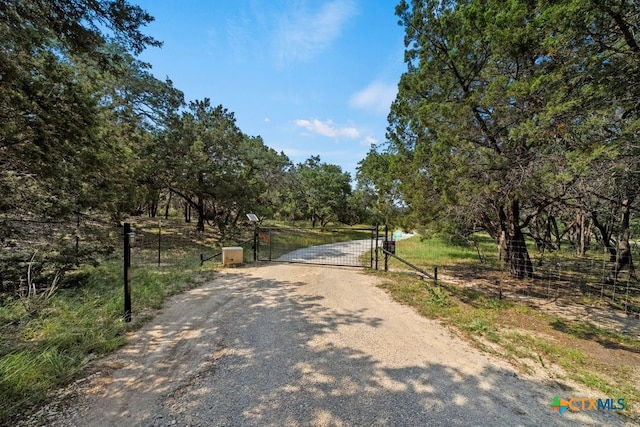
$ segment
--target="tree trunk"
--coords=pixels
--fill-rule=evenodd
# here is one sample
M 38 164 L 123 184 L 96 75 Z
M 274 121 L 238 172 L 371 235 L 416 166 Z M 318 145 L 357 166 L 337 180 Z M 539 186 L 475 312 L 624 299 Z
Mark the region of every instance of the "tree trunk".
M 579 212 L 577 220 L 578 228 L 578 232 L 577 257 L 584 257 L 586 250 L 586 238 L 585 219 L 585 215 Z
M 596 212 L 592 212 L 592 220 L 593 224 L 600 232 L 602 240 L 604 247 L 609 251 L 610 255 L 610 262 L 615 262 L 617 257 L 617 252 L 616 248 L 612 244 L 612 232 L 611 227 L 606 224 L 601 224 L 598 220 Z
M 503 207 L 499 207 L 499 215 L 501 232 L 498 244 L 500 258 L 509 268 L 511 276 L 518 278 L 533 277 L 533 268 L 519 220 L 520 215 L 519 208 L 519 200 L 513 200 L 506 213 Z
M 185 202 L 184 209 L 184 216 L 186 224 L 191 222 L 191 204 L 187 202 Z
M 622 210 L 621 233 L 618 240 L 617 251 L 617 255 L 615 260 L 615 264 L 609 274 L 609 281 L 614 282 L 617 280 L 619 272 L 627 266 L 629 269 L 629 274 L 633 277 L 635 277 L 635 272 L 633 264 L 630 243 L 630 206 L 633 201 L 632 199 L 625 199 L 622 203 Z
M 197 221 L 196 230 L 199 232 L 203 232 L 205 228 L 204 224 L 205 218 L 205 211 L 204 202 L 203 198 L 202 198 L 198 196 L 197 198 L 197 202 L 195 207 L 197 212 Z
M 170 206 L 171 204 L 171 200 L 173 192 L 174 191 L 169 190 L 169 193 L 167 203 L 165 209 L 165 220 L 168 220 Z
M 552 232 L 555 238 L 555 248 L 558 250 L 562 249 L 561 248 L 561 238 L 557 222 L 555 218 L 555 216 L 550 216 L 550 225 L 552 229 Z
M 199 193 L 196 198 L 196 203 L 195 207 L 197 211 L 198 216 L 196 230 L 199 232 L 203 232 L 204 230 L 205 213 L 204 204 L 204 199 Z M 204 185 L 204 172 L 199 171 L 197 176 L 198 184 L 198 188 L 202 189 Z
M 157 214 L 159 203 L 159 194 L 155 197 L 154 197 L 152 201 L 150 201 L 149 205 L 148 214 L 150 218 L 155 218 Z

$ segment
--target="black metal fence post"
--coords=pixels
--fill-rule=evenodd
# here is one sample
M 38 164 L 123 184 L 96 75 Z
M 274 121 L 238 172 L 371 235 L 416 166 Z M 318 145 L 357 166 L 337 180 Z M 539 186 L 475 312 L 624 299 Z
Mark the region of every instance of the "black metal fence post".
M 131 257 L 130 248 L 131 227 L 129 223 L 124 223 L 124 232 L 123 236 L 124 248 L 124 318 L 125 322 L 131 322 L 131 299 L 130 276 Z
M 385 252 L 384 266 L 385 272 L 388 271 L 388 264 L 389 256 L 387 252 Z M 385 240 L 384 238 L 385 246 L 388 239 L 388 225 L 385 225 Z
M 254 263 L 257 262 L 258 258 L 258 243 L 259 231 L 257 222 L 254 222 L 254 226 L 253 247 L 253 259 Z
M 376 225 L 375 234 L 376 234 L 375 239 L 375 269 L 378 270 L 379 254 L 378 255 L 379 249 L 379 225 Z
M 162 222 L 163 221 L 159 220 L 158 240 L 158 267 L 160 267 L 161 263 L 161 236 L 162 226 Z

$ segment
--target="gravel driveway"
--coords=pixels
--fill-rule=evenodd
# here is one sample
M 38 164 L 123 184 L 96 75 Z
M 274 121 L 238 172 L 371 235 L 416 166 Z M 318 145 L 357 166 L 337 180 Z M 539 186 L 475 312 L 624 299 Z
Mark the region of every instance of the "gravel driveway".
M 556 413 L 549 407 L 555 395 L 565 398 L 573 396 L 603 397 L 585 391 L 564 389 L 554 381 L 520 376 L 508 365 L 469 346 L 437 322 L 419 317 L 413 310 L 392 301 L 386 293 L 374 285 L 377 279 L 357 269 L 281 264 L 225 269 L 216 280 L 172 299 L 153 321 L 131 337 L 130 344 L 98 364 L 101 371 L 72 386 L 63 405 L 46 407 L 39 415 L 45 425 L 112 426 L 344 426 L 379 425 L 396 426 L 539 425 L 623 425 L 623 419 L 613 413 L 597 412 Z

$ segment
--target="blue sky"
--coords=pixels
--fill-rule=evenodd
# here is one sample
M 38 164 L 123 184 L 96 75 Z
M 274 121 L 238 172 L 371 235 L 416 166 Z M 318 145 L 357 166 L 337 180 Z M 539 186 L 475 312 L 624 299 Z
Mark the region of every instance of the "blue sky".
M 364 158 L 372 143 L 384 143 L 389 107 L 395 96 L 400 76 L 406 67 L 403 62 L 403 28 L 399 26 L 394 11 L 397 0 L 130 0 L 151 14 L 156 19 L 142 31 L 164 43 L 162 48 L 149 48 L 139 57 L 153 66 L 152 72 L 159 79 L 170 78 L 176 87 L 184 92 L 187 101 L 210 98 L 213 105 L 221 104 L 234 113 L 239 127 L 246 134 L 263 138 L 266 145 L 284 153 L 297 164 L 314 155 L 320 155 L 323 162 L 339 165 L 354 177 L 357 163 Z

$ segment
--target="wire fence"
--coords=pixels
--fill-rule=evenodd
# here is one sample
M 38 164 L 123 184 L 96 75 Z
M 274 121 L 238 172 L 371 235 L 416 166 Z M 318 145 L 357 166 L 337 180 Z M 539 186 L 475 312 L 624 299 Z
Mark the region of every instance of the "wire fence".
M 62 220 L 55 221 L 33 218 L 0 217 L 0 293 L 18 293 L 24 296 L 41 293 L 65 285 L 70 273 L 87 265 L 103 262 L 121 262 L 124 257 L 124 229 L 122 225 L 108 218 L 86 214 L 78 214 Z M 226 240 L 210 226 L 203 232 L 198 232 L 194 223 L 189 223 L 181 219 L 162 219 L 142 217 L 132 217 L 127 219 L 131 226 L 133 236 L 130 247 L 132 268 L 163 268 L 188 265 L 199 265 L 202 254 L 208 255 L 219 250 L 221 243 L 233 243 L 236 236 Z
M 514 244 L 509 245 L 515 256 L 500 258 L 495 242 L 483 236 L 460 242 L 431 239 L 422 241 L 397 232 L 389 235 L 395 240 L 395 255 L 430 273 L 437 268 L 439 279 L 477 288 L 490 295 L 536 298 L 546 300 L 577 300 L 589 305 L 611 307 L 636 316 L 640 316 L 640 284 L 629 262 L 623 265 L 614 259 L 606 248 L 592 246 L 584 256 L 577 256 L 567 244 L 561 250 L 539 251 L 531 244 L 523 251 Z M 221 262 L 222 246 L 239 246 L 243 248 L 244 263 L 252 262 L 254 255 L 253 233 L 257 230 L 256 256 L 261 260 L 340 265 L 373 266 L 374 246 L 382 246 L 382 241 L 375 242 L 375 229 L 328 229 L 260 228 L 256 230 L 249 226 L 229 236 L 222 236 L 209 226 L 202 232 L 197 231 L 194 223 L 185 222 L 182 218 L 163 219 L 132 216 L 129 220 L 134 236 L 131 246 L 131 268 L 166 268 L 186 266 L 201 266 L 206 262 Z M 123 226 L 108 218 L 84 214 L 77 214 L 64 220 L 50 221 L 33 218 L 0 217 L 0 294 L 18 292 L 23 295 L 45 292 L 57 286 L 64 286 L 65 274 L 98 261 L 120 262 L 124 257 Z M 408 269 L 407 264 L 389 259 L 391 269 Z M 630 261 L 640 259 L 640 250 L 633 244 Z M 522 273 L 520 278 L 514 277 L 518 271 Z
M 415 237 L 411 239 L 400 239 L 395 242 L 395 255 L 405 258 L 429 272 L 437 268 L 439 278 L 461 286 L 472 287 L 490 295 L 501 297 L 511 296 L 515 298 L 525 297 L 546 300 L 570 300 L 593 306 L 603 306 L 613 308 L 634 316 L 640 316 L 640 282 L 629 262 L 621 262 L 620 256 L 612 258 L 610 251 L 602 247 L 593 247 L 580 257 L 567 245 L 560 250 L 542 251 L 520 243 L 508 242 L 507 246 L 510 252 L 499 253 L 497 244 L 486 236 L 463 242 L 446 241 L 437 239 L 421 240 Z M 634 246 L 629 261 L 640 259 L 640 250 Z M 398 270 L 407 269 L 400 262 L 390 260 L 392 268 Z
M 10 292 L 17 291 L 22 294 L 36 294 L 40 291 L 57 286 L 67 272 L 89 263 L 94 263 L 96 259 L 108 256 L 116 250 L 116 240 L 113 232 L 103 220 L 85 215 L 78 215 L 66 219 L 55 221 L 36 218 L 28 218 L 0 217 L 0 292 Z

